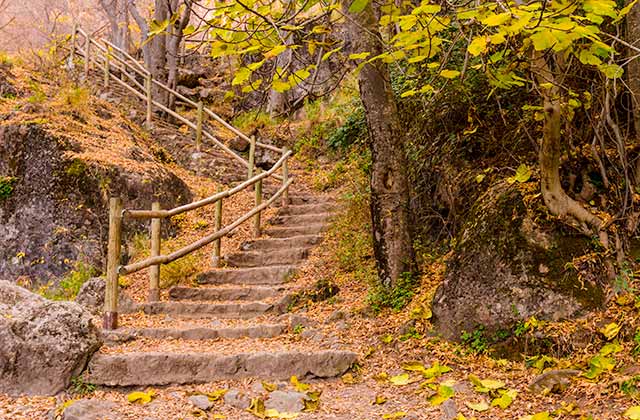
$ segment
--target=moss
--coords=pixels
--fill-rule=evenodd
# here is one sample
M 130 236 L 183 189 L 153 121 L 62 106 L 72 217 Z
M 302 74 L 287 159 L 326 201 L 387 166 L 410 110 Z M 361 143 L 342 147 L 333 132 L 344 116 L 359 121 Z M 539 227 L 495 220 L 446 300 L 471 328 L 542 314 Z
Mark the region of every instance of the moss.
M 0 202 L 4 201 L 10 197 L 14 190 L 17 179 L 18 178 L 5 176 L 0 176 Z
M 87 171 L 87 166 L 85 162 L 77 158 L 72 160 L 70 164 L 66 167 L 65 171 L 66 175 L 70 177 L 75 179 L 83 177 Z

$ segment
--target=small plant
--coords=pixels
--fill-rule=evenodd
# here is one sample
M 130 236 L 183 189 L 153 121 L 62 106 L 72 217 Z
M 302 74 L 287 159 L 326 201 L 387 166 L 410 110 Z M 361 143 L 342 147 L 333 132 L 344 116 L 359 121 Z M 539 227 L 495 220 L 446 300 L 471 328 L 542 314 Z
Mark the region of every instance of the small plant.
M 388 307 L 397 312 L 403 309 L 410 302 L 414 295 L 417 282 L 415 277 L 410 273 L 402 273 L 395 287 L 390 290 L 380 285 L 376 285 L 370 292 L 368 299 L 370 305 L 374 310 L 379 311 L 384 307 Z
M 635 334 L 633 338 L 634 343 L 634 347 L 631 353 L 635 356 L 640 355 L 640 328 L 637 328 Z
M 0 201 L 4 201 L 10 197 L 14 190 L 14 186 L 17 179 L 18 178 L 12 177 L 0 176 Z
M 514 335 L 514 336 L 519 337 L 523 335 L 527 332 L 529 331 L 529 325 L 526 323 L 522 321 L 518 321 L 515 326 L 513 331 Z
M 88 89 L 84 87 L 68 87 L 60 91 L 60 96 L 64 104 L 76 111 L 80 111 L 85 110 L 89 102 L 90 97 L 90 93 Z
M 483 354 L 487 352 L 488 348 L 488 344 L 487 340 L 485 336 L 485 326 L 480 326 L 471 332 L 462 331 L 461 340 L 463 344 L 467 346 L 473 353 L 478 354 Z
M 33 81 L 32 80 L 29 85 L 31 92 L 32 90 L 32 95 L 28 98 L 28 102 L 33 104 L 37 104 L 42 103 L 47 99 L 47 96 L 41 86 L 37 83 Z
M 93 393 L 96 389 L 96 385 L 84 381 L 82 377 L 72 377 L 70 387 L 72 392 L 77 395 L 82 396 Z
M 410 339 L 414 339 L 419 340 L 425 337 L 414 328 L 416 327 L 410 327 L 408 331 L 397 338 L 401 341 L 406 341 Z
M 304 326 L 300 324 L 296 324 L 293 329 L 293 333 L 298 335 L 302 333 L 304 329 Z

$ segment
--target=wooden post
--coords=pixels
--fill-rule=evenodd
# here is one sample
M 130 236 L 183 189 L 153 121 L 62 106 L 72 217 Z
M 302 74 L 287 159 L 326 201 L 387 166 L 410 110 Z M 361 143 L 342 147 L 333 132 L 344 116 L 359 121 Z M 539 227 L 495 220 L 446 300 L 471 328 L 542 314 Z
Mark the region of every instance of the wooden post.
M 150 73 L 145 80 L 146 98 L 147 102 L 146 117 L 146 126 L 148 130 L 151 130 L 152 122 L 152 105 L 153 107 L 152 98 L 152 76 Z
M 197 109 L 197 118 L 196 141 L 196 150 L 199 154 L 201 151 L 202 135 L 203 125 L 204 109 L 204 105 L 202 101 L 199 101 Z
M 110 71 L 110 62 L 109 53 L 109 49 L 107 46 L 107 50 L 104 56 L 104 70 L 103 68 L 104 74 L 104 89 L 108 89 L 109 85 Z
M 262 204 L 262 178 L 255 185 L 255 203 L 256 207 Z M 260 211 L 255 214 L 254 219 L 254 236 L 259 237 L 261 233 L 261 213 Z
M 88 80 L 90 70 L 91 54 L 90 52 L 91 48 L 90 36 L 87 34 L 85 37 L 85 57 L 84 70 L 85 80 Z
M 121 250 L 122 220 L 122 200 L 113 196 L 110 200 L 109 215 L 108 249 L 107 264 L 107 275 L 105 287 L 105 301 L 103 325 L 105 330 L 115 330 L 118 326 L 118 281 Z
M 286 185 L 288 181 L 289 177 L 288 164 L 288 158 L 286 158 L 283 163 L 282 167 L 283 177 L 283 185 Z M 282 207 L 287 207 L 289 203 L 288 186 L 283 193 L 282 198 Z M 285 155 L 288 151 L 289 150 L 285 147 L 283 152 Z
M 255 157 L 256 141 L 255 136 L 251 136 L 248 165 L 248 179 L 251 179 L 253 176 Z
M 77 39 L 78 23 L 74 22 L 72 31 L 71 40 L 71 45 L 69 61 L 70 69 L 72 65 L 73 66 L 74 59 L 77 46 Z
M 156 302 L 160 300 L 160 265 L 156 265 L 149 267 L 150 286 L 148 300 L 150 302 Z M 161 218 L 153 218 L 151 221 L 151 258 L 160 255 L 161 241 Z M 161 207 L 159 202 L 152 202 L 152 211 L 160 211 Z
M 221 238 L 219 238 L 214 241 L 214 252 L 212 258 L 212 267 L 216 268 L 220 267 L 221 257 Z M 222 212 L 223 206 L 222 198 L 216 202 L 215 213 L 215 230 L 216 232 L 220 230 L 222 226 Z M 222 187 L 218 187 L 217 193 L 222 192 Z

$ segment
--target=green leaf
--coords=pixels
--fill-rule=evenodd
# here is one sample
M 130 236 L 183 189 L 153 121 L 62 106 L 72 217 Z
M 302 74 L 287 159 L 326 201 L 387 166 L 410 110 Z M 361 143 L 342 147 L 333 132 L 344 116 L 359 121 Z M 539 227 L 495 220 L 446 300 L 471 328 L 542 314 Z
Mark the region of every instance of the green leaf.
M 614 64 L 602 64 L 598 66 L 598 68 L 607 78 L 614 79 L 619 78 L 624 74 L 624 70 L 621 66 Z
M 321 59 L 322 61 L 326 61 L 330 56 L 339 51 L 342 49 L 342 46 L 339 47 L 334 49 L 327 52 L 323 55 Z
M 634 0 L 622 9 L 620 11 L 617 18 L 612 23 L 616 23 L 623 19 L 631 10 L 636 4 L 639 0 Z
M 443 384 L 439 384 L 436 394 L 429 398 L 429 401 L 432 406 L 437 406 L 441 404 L 445 401 L 451 398 L 455 393 L 454 388 Z
M 527 165 L 526 164 L 522 164 L 517 168 L 516 172 L 515 177 L 514 177 L 516 181 L 520 183 L 524 183 L 528 181 L 529 180 L 531 176 L 531 172 Z
M 354 0 L 349 8 L 349 12 L 352 13 L 359 13 L 363 11 L 365 9 L 369 2 L 369 0 Z
M 629 408 L 625 411 L 623 415 L 627 418 L 633 420 L 640 420 L 640 406 L 635 406 Z

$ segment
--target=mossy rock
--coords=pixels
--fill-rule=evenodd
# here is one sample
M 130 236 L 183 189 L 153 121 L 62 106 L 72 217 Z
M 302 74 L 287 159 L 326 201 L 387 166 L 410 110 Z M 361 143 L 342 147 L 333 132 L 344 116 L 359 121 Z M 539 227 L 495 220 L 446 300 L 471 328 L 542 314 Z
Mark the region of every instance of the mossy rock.
M 574 318 L 603 304 L 603 290 L 599 280 L 604 278 L 602 263 L 590 258 L 586 263 L 575 264 L 576 259 L 588 255 L 595 255 L 593 241 L 579 234 L 567 231 L 542 217 L 541 212 L 527 207 L 519 186 L 502 183 L 490 189 L 477 200 L 459 236 L 452 255 L 448 261 L 444 281 L 435 294 L 433 302 L 433 320 L 438 331 L 447 339 L 459 340 L 463 332 L 473 331 L 482 326 L 487 337 L 494 337 L 500 331 L 511 330 L 516 323 L 534 316 L 539 319 L 556 320 Z M 538 197 L 531 206 L 542 204 Z

